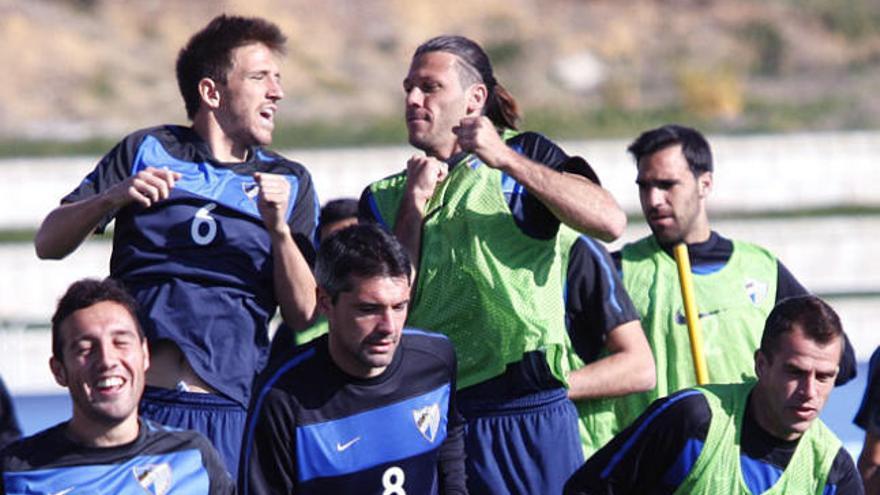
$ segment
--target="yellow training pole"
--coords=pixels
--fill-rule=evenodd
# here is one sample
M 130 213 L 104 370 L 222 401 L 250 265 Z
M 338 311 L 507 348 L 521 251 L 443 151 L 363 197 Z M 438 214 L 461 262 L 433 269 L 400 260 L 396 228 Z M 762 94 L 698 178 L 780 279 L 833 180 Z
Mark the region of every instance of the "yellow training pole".
M 690 345 L 696 373 L 697 385 L 703 385 L 708 383 L 708 373 L 705 358 L 703 354 L 703 348 L 699 315 L 695 299 L 692 276 L 686 243 L 680 243 L 673 248 L 678 271 L 682 297 L 689 334 Z

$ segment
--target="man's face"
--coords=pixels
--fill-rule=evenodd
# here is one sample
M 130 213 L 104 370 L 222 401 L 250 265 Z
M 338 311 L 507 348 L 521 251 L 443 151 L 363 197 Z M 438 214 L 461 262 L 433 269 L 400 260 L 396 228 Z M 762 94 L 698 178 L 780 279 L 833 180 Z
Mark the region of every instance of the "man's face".
M 353 278 L 353 290 L 340 293 L 335 304 L 326 292 L 319 289 L 318 298 L 321 309 L 328 318 L 330 353 L 337 365 L 347 373 L 362 378 L 377 376 L 390 364 L 400 340 L 401 333 L 407 314 L 410 289 L 409 280 L 405 277 L 390 277 L 378 276 L 369 278 Z
M 76 311 L 63 320 L 59 327 L 62 344 L 61 359 L 51 358 L 50 366 L 59 385 L 69 388 L 74 408 L 74 421 L 82 420 L 107 425 L 119 424 L 137 415 L 138 403 L 143 392 L 145 372 L 149 365 L 149 358 L 146 341 L 141 339 L 134 320 L 125 307 L 113 301 L 104 301 Z
M 456 137 L 451 130 L 458 125 L 463 117 L 481 113 L 483 103 L 474 99 L 473 90 L 475 84 L 466 89 L 462 87 L 458 70 L 456 66 L 457 56 L 447 52 L 437 51 L 424 54 L 413 60 L 408 74 L 403 83 L 405 94 L 405 114 L 410 144 L 429 155 L 444 161 L 458 151 Z
M 637 180 L 642 211 L 649 226 L 659 242 L 666 245 L 676 244 L 683 241 L 689 243 L 706 241 L 709 233 L 705 209 L 705 199 L 711 189 L 712 181 L 712 172 L 705 172 L 696 178 L 691 171 L 679 145 L 674 145 L 659 150 L 639 160 Z
M 271 144 L 277 103 L 284 95 L 280 81 L 280 69 L 274 53 L 262 43 L 254 43 L 236 48 L 232 52 L 232 68 L 228 74 L 226 84 L 220 84 L 220 107 L 216 113 L 218 120 L 226 135 L 234 144 L 244 147 L 255 145 L 265 146 Z
M 763 428 L 776 437 L 785 440 L 794 440 L 800 437 L 819 415 L 834 385 L 842 349 L 842 339 L 838 337 L 824 346 L 806 337 L 796 325 L 793 330 L 781 336 L 774 354 L 770 357 L 759 350 L 756 354 L 756 368 L 758 380 L 752 399 L 756 419 Z

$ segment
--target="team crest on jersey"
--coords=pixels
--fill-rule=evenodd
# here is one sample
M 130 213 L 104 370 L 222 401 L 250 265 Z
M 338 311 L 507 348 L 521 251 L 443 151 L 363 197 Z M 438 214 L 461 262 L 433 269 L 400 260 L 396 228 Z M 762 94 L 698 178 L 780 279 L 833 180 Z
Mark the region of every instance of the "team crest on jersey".
M 440 424 L 440 408 L 438 402 L 428 406 L 412 411 L 414 421 L 419 431 L 428 441 L 433 443 L 436 437 Z
M 241 185 L 243 193 L 250 199 L 254 199 L 259 193 L 260 187 L 254 182 L 242 182 Z
M 768 286 L 766 283 L 752 279 L 746 279 L 745 286 L 744 286 L 746 293 L 750 300 L 755 305 L 760 305 L 767 295 L 768 290 Z
M 166 462 L 161 464 L 152 464 L 132 467 L 133 474 L 142 488 L 148 493 L 155 495 L 165 495 L 170 489 L 172 481 L 172 471 L 171 466 Z

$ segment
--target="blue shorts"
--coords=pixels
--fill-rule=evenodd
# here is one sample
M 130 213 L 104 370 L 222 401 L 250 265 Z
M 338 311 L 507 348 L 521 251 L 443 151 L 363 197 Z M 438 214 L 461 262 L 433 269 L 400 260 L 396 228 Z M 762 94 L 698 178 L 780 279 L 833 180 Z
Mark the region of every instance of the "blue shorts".
M 174 428 L 198 431 L 208 438 L 221 457 L 233 479 L 237 479 L 239 457 L 247 412 L 239 403 L 220 395 L 188 392 L 147 386 L 140 402 L 140 415 L 155 422 Z
M 565 482 L 584 462 L 579 436 L 577 409 L 567 397 L 566 389 L 559 389 L 541 391 L 507 401 L 477 400 L 459 400 L 459 408 L 467 420 L 466 449 L 467 482 L 470 493 L 502 494 L 551 494 L 562 493 Z

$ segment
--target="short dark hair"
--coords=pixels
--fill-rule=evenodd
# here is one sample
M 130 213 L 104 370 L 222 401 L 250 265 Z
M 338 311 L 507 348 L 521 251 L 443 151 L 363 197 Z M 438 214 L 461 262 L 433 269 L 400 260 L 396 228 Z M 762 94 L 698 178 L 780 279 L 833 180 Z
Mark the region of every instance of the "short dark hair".
M 674 124 L 669 124 L 643 132 L 627 149 L 633 156 L 637 165 L 642 158 L 670 146 L 681 145 L 683 154 L 693 175 L 698 176 L 705 172 L 713 172 L 713 159 L 711 149 L 705 137 L 698 131 L 692 128 Z
M 318 286 L 329 294 L 335 303 L 340 293 L 353 290 L 353 277 L 366 278 L 381 276 L 390 278 L 405 277 L 411 282 L 411 262 L 405 250 L 395 237 L 382 227 L 374 223 L 365 223 L 347 227 L 330 236 L 319 248 L 316 261 L 315 274 Z
M 60 327 L 66 318 L 77 311 L 105 301 L 115 302 L 126 309 L 134 321 L 140 339 L 144 341 L 144 335 L 137 317 L 137 304 L 134 299 L 118 281 L 109 278 L 102 280 L 87 278 L 74 282 L 60 299 L 51 320 L 52 324 L 52 356 L 60 360 L 62 356 L 63 344 Z
M 232 51 L 237 48 L 254 43 L 261 43 L 276 53 L 281 54 L 285 52 L 286 37 L 274 23 L 257 17 L 228 16 L 224 14 L 216 17 L 204 28 L 193 35 L 185 46 L 179 53 L 176 64 L 176 72 L 178 85 L 185 104 L 188 118 L 193 119 L 198 110 L 200 103 L 198 88 L 199 81 L 207 77 L 221 84 L 227 83 L 227 75 L 232 67 Z
M 475 83 L 484 83 L 489 91 L 484 111 L 485 115 L 497 126 L 504 128 L 517 129 L 521 114 L 517 103 L 511 94 L 496 80 L 491 63 L 488 56 L 481 46 L 474 41 L 463 36 L 453 35 L 441 35 L 428 40 L 420 45 L 416 50 L 413 56 L 413 61 L 424 54 L 437 51 L 447 52 L 456 55 L 459 77 L 462 87 L 466 88 Z
M 358 218 L 358 200 L 351 198 L 341 198 L 329 201 L 321 208 L 319 218 L 319 227 L 331 223 L 349 218 Z
M 807 338 L 825 346 L 834 339 L 842 338 L 843 331 L 840 319 L 832 307 L 818 297 L 809 295 L 785 298 L 775 306 L 766 320 L 759 350 L 769 359 L 779 350 L 779 343 L 781 336 L 794 330 L 795 327 L 799 328 Z M 843 352 L 843 344 L 840 351 Z

